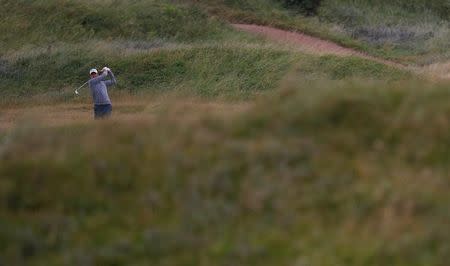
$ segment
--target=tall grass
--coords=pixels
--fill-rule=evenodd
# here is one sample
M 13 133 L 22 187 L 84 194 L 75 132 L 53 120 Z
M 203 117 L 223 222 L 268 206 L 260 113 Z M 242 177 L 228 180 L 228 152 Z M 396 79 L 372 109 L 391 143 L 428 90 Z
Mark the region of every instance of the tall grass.
M 102 45 L 97 49 L 76 45 L 61 46 L 50 51 L 45 50 L 12 55 L 2 62 L 0 87 L 4 88 L 1 93 L 5 97 L 29 97 L 38 93 L 48 92 L 73 93 L 74 89 L 88 79 L 88 70 L 93 67 L 100 68 L 104 65 L 108 65 L 115 73 L 119 82 L 115 89 L 133 92 L 141 91 L 152 92 L 161 92 L 177 90 L 186 90 L 195 95 L 206 97 L 215 96 L 224 96 L 240 98 L 245 98 L 259 92 L 274 88 L 281 78 L 298 56 L 285 51 L 263 46 L 246 47 L 241 45 L 220 45 L 216 44 L 204 45 L 170 45 L 153 49 L 117 49 L 120 44 L 114 45 Z
M 4 56 L 0 67 L 2 104 L 29 99 L 38 94 L 46 94 L 53 97 L 55 101 L 75 101 L 73 90 L 89 78 L 87 72 L 92 67 L 101 68 L 104 64 L 112 68 L 119 82 L 112 92 L 117 90 L 132 93 L 147 93 L 158 94 L 168 92 L 179 92 L 194 96 L 207 97 L 222 97 L 234 99 L 247 99 L 276 88 L 286 74 L 297 79 L 300 84 L 305 80 L 338 80 L 357 79 L 395 81 L 413 78 L 410 73 L 364 59 L 327 56 L 320 57 L 293 52 L 279 47 L 259 44 L 247 45 L 238 42 L 225 44 L 209 43 L 187 45 L 153 42 L 89 42 L 90 48 L 78 45 L 60 45 L 49 50 L 45 49 L 26 50 Z M 293 64 L 295 69 L 291 71 Z
M 299 88 L 292 82 L 283 90 L 269 98 L 259 100 L 257 106 L 245 115 L 223 118 L 174 106 L 159 114 L 153 122 L 127 122 L 112 121 L 91 126 L 54 128 L 23 126 L 1 138 L 0 171 L 0 250 L 3 262 L 9 265 L 93 265 L 97 264 L 210 265 L 289 265 L 300 263 L 311 265 L 430 265 L 445 266 L 449 259 L 448 192 L 450 111 L 447 99 L 450 95 L 446 86 L 408 85 L 365 86 L 345 84 Z
M 330 39 L 343 45 L 351 47 L 382 57 L 408 63 L 428 64 L 437 61 L 447 60 L 449 56 L 448 51 L 450 41 L 448 11 L 450 7 L 447 0 L 426 1 L 422 0 L 408 1 L 400 0 L 396 1 L 336 0 L 323 0 L 316 16 L 306 17 L 294 9 L 287 9 L 277 1 L 217 1 L 195 1 L 203 3 L 203 7 L 213 14 L 217 14 L 231 21 L 269 25 L 291 30 L 300 30 L 326 39 Z
M 82 43 L 94 39 L 125 39 L 137 41 L 153 41 L 159 39 L 188 42 L 199 40 L 226 39 L 230 37 L 230 30 L 222 20 L 270 25 L 288 29 L 301 30 L 318 36 L 336 41 L 344 45 L 354 47 L 376 55 L 404 62 L 424 64 L 448 59 L 448 45 L 450 39 L 448 13 L 448 2 L 444 0 L 426 1 L 379 1 L 375 3 L 370 1 L 330 0 L 323 1 L 315 17 L 305 17 L 294 10 L 285 9 L 280 1 L 271 0 L 257 1 L 226 1 L 222 0 L 206 1 L 190 1 L 176 2 L 164 0 L 140 1 L 87 1 L 83 0 L 69 1 L 44 0 L 40 1 L 18 1 L 2 0 L 0 31 L 0 43 L 3 48 L 0 55 L 11 49 L 30 47 L 43 47 L 59 42 L 77 42 Z
M 373 46 L 381 48 L 386 52 L 399 57 L 407 55 L 427 55 L 427 54 L 448 56 L 447 52 L 449 48 L 450 33 L 449 28 L 450 22 L 447 17 L 440 15 L 440 11 L 445 10 L 446 1 L 436 1 L 432 3 L 425 1 L 379 1 L 375 3 L 368 1 L 334 1 L 329 0 L 325 1 L 319 12 L 319 16 L 328 21 L 338 24 L 346 34 L 353 38 L 361 40 Z
M 3 49 L 16 49 L 25 46 L 40 46 L 51 45 L 57 42 L 84 42 L 90 39 L 106 39 L 151 40 L 158 38 L 187 41 L 202 39 L 211 39 L 215 36 L 219 37 L 228 29 L 220 22 L 207 16 L 202 10 L 191 5 L 173 4 L 169 1 L 161 1 L 157 0 L 147 1 L 86 1 L 82 0 L 72 1 L 65 0 L 19 1 L 2 0 L 0 14 L 2 18 L 0 25 L 0 39 Z

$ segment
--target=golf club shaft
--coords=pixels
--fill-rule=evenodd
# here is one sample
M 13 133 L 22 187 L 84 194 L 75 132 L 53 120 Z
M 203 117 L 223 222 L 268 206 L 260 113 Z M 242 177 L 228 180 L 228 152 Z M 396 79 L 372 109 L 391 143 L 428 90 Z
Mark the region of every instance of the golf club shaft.
M 89 81 L 86 81 L 85 83 L 75 90 L 76 92 L 87 84 Z

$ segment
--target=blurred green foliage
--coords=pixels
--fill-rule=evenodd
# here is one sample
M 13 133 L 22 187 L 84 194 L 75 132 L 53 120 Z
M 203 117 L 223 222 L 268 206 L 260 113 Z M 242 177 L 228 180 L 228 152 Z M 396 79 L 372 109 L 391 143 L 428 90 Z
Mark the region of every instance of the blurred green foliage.
M 449 92 L 445 86 L 387 85 L 315 84 L 300 89 L 294 81 L 279 92 L 259 101 L 248 113 L 237 117 L 221 118 L 197 111 L 177 111 L 176 105 L 170 106 L 152 122 L 109 122 L 88 126 L 73 126 L 58 128 L 24 124 L 1 138 L 0 169 L 0 250 L 2 262 L 8 265 L 168 265 L 290 265 L 299 261 L 313 265 L 446 265 L 450 255 L 448 221 L 450 146 L 450 109 L 448 103 Z

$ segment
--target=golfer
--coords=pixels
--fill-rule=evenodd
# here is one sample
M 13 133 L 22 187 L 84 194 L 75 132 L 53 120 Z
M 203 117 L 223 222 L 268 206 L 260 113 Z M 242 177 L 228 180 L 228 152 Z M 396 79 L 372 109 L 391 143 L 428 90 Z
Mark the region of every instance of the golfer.
M 101 74 L 99 76 L 97 69 L 94 68 L 90 70 L 90 76 L 89 85 L 93 99 L 94 105 L 94 118 L 99 119 L 106 118 L 110 116 L 112 111 L 112 106 L 107 90 L 108 87 L 116 84 L 116 80 L 112 72 L 108 67 L 104 67 Z M 111 80 L 106 80 L 109 74 Z

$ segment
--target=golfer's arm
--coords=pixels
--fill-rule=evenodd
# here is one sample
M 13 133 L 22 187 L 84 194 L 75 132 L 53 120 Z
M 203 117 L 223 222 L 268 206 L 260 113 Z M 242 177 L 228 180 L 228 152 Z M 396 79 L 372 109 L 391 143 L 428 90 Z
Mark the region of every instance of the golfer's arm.
M 113 71 L 109 71 L 109 72 L 111 79 L 112 80 L 105 81 L 105 84 L 108 86 L 115 85 L 117 82 L 113 73 L 111 72 Z

